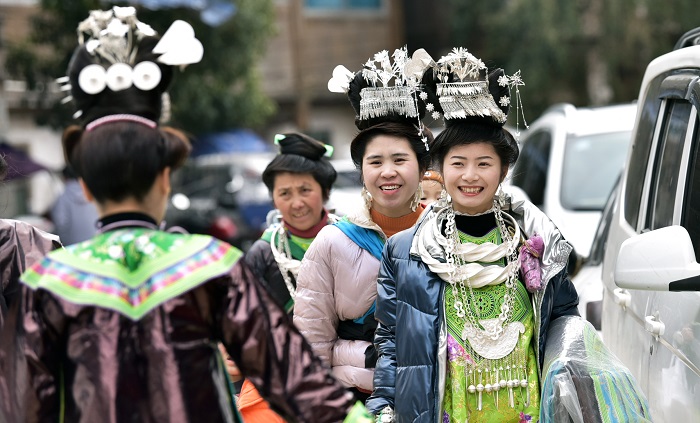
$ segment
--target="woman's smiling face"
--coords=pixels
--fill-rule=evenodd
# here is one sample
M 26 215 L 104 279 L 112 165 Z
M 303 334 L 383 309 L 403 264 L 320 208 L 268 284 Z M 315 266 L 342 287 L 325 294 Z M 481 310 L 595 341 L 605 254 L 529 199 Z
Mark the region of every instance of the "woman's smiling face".
M 362 174 L 364 185 L 373 198 L 372 208 L 383 215 L 390 217 L 400 217 L 411 213 L 411 203 L 417 191 L 421 177 L 417 157 L 408 140 L 394 136 L 378 135 L 367 144 L 362 161 Z
M 493 200 L 499 185 L 507 173 L 507 166 L 504 166 L 492 144 L 485 142 L 479 142 L 456 146 L 450 149 L 446 155 L 443 164 L 442 170 L 446 192 L 451 196 L 454 209 L 460 213 L 477 214 L 489 210 L 493 204 Z

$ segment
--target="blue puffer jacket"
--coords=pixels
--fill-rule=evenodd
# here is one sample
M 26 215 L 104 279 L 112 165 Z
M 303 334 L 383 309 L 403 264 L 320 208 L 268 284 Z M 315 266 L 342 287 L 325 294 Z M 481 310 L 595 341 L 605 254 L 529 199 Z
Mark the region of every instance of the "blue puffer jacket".
M 429 269 L 418 256 L 411 254 L 411 245 L 418 228 L 429 218 L 430 214 L 414 227 L 391 237 L 385 246 L 378 281 L 376 317 L 379 322 L 375 335 L 375 343 L 379 356 L 374 375 L 374 393 L 367 401 L 367 408 L 376 415 L 387 406 L 394 408 L 395 422 L 411 422 L 442 423 L 441 404 L 443 398 L 446 363 L 446 327 L 444 318 L 443 299 L 445 282 Z M 531 295 L 535 311 L 538 360 L 541 367 L 547 330 L 551 321 L 563 315 L 577 315 L 578 296 L 566 272 L 565 264 L 571 249 L 551 221 L 529 202 L 519 203 L 514 201 L 512 210 L 508 211 L 518 222 L 525 235 L 530 236 L 536 232 L 556 245 L 547 246 L 543 260 L 544 290 Z

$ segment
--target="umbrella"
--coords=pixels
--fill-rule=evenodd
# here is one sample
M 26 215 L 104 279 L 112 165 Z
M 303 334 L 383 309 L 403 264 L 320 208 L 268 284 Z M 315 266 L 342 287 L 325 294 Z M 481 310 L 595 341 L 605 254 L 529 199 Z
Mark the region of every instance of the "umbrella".
M 5 142 L 0 142 L 0 156 L 3 156 L 8 166 L 7 174 L 4 181 L 9 181 L 23 178 L 29 176 L 37 171 L 46 170 L 46 168 L 32 160 L 27 154 L 10 145 Z

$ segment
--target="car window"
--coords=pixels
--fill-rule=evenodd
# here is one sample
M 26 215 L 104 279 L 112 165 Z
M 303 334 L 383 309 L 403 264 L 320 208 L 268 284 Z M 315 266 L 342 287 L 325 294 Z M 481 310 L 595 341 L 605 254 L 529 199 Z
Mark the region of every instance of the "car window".
M 696 261 L 700 262 L 700 120 L 696 114 L 692 149 L 687 182 L 685 203 L 683 208 L 684 212 L 681 218 L 681 225 L 686 228 L 690 236 L 694 249 L 696 257 Z
M 659 152 L 656 156 L 652 176 L 649 206 L 645 227 L 652 230 L 668 226 L 673 223 L 673 216 L 680 166 L 685 138 L 692 106 L 689 102 L 681 100 L 668 100 L 667 111 L 660 134 L 660 141 L 658 145 Z
M 639 105 L 642 109 L 638 124 L 631 157 L 628 163 L 627 179 L 624 196 L 624 215 L 626 220 L 633 228 L 637 228 L 643 188 L 646 172 L 655 128 L 661 104 L 661 100 L 658 96 L 650 95 L 645 98 L 644 103 Z M 649 82 L 648 93 L 658 93 L 662 81 L 667 75 L 663 74 Z
M 597 265 L 602 263 L 605 253 L 605 249 L 614 211 L 618 196 L 620 176 L 618 176 L 613 183 L 613 187 L 605 204 L 596 232 L 589 256 L 587 260 L 588 264 L 593 265 Z
M 179 192 L 193 198 L 200 197 L 215 197 L 224 193 L 226 182 L 230 179 L 229 171 L 226 166 L 206 167 L 200 167 L 189 164 L 174 173 L 173 183 L 173 192 Z
M 353 188 L 362 187 L 361 175 L 359 170 L 354 169 L 352 170 L 337 171 L 337 178 L 332 188 Z
M 631 134 L 631 130 L 622 132 L 604 133 L 581 136 L 568 135 L 564 155 L 562 182 L 560 195 L 562 207 L 571 210 L 602 210 L 618 175 L 623 167 Z
M 551 133 L 544 131 L 539 131 L 530 135 L 524 144 L 520 155 L 513 171 L 512 184 L 521 188 L 528 196 L 531 202 L 540 207 L 544 202 L 544 193 L 546 185 L 546 178 L 549 165 L 549 161 L 551 142 Z

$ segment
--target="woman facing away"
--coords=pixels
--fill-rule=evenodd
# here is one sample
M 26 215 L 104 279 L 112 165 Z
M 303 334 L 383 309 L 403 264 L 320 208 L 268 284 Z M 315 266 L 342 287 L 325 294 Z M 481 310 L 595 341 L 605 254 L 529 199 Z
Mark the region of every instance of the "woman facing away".
M 566 264 L 571 248 L 551 221 L 536 207 L 525 199 L 499 194 L 500 186 L 519 153 L 517 142 L 504 127 L 509 102 L 509 83 L 514 82 L 499 69 L 488 74 L 482 62 L 463 49 L 457 49 L 436 63 L 436 73 L 440 77 L 436 89 L 446 125 L 431 147 L 431 153 L 442 174 L 446 193 L 414 227 L 391 238 L 385 249 L 379 274 L 376 318 L 379 322 L 375 338 L 379 356 L 375 374 L 375 391 L 366 403 L 370 411 L 386 422 L 525 422 L 538 420 L 542 357 L 550 322 L 562 316 L 577 315 L 578 296 L 567 275 Z
M 27 371 L 26 360 L 23 353 L 24 337 L 21 310 L 21 285 L 19 281 L 20 275 L 29 267 L 43 258 L 49 251 L 62 247 L 57 237 L 42 231 L 24 222 L 8 219 L 0 219 L 0 260 L 2 272 L 2 279 L 0 297 L 0 422 L 24 421 L 24 396 L 27 385 Z M 8 165 L 4 158 L 0 156 L 0 181 L 7 174 Z
M 262 178 L 272 197 L 279 221 L 273 223 L 245 254 L 245 262 L 257 275 L 273 299 L 291 315 L 294 305 L 294 296 L 296 288 L 296 279 L 302 258 L 311 243 L 322 228 L 337 221 L 334 215 L 328 213 L 324 207 L 337 174 L 327 157 L 333 152 L 330 147 L 302 133 L 277 134 L 274 141 L 279 147 L 279 153 L 267 166 L 263 173 Z M 246 380 L 242 384 L 237 403 L 242 416 L 246 422 L 274 423 L 283 421 L 269 406 L 257 392 L 250 381 Z M 236 377 L 235 368 L 233 373 L 229 376 Z
M 427 145 L 433 138 L 427 129 L 422 135 L 417 124 L 424 109 L 416 103 L 415 89 L 408 87 L 374 87 L 372 76 L 362 71 L 353 76 L 348 70 L 345 88 L 357 114 L 356 123 L 361 132 L 351 141 L 351 158 L 361 172 L 363 187 L 363 204 L 355 213 L 351 213 L 336 224 L 324 227 L 306 252 L 299 271 L 294 310 L 294 323 L 310 343 L 315 353 L 330 363 L 334 375 L 346 386 L 352 388 L 358 399 L 365 400 L 372 391 L 373 370 L 376 360 L 376 352 L 372 343 L 376 326 L 374 315 L 376 292 L 376 282 L 381 252 L 387 238 L 413 225 L 421 214 L 419 183 L 429 161 Z M 395 110 L 395 104 L 409 104 L 410 110 Z M 388 56 L 380 57 L 381 53 L 374 59 L 388 62 Z
M 231 354 L 245 376 L 252 381 L 278 414 L 291 421 L 319 422 L 362 421 L 362 410 L 314 355 L 285 312 L 266 294 L 236 248 L 208 236 L 168 233 L 159 229 L 170 193 L 170 173 L 181 165 L 190 151 L 187 139 L 179 132 L 156 124 L 161 114 L 162 98 L 175 67 L 198 61 L 176 41 L 192 31 L 184 22 L 175 23 L 160 41 L 151 28 L 137 20 L 133 8 L 115 8 L 110 11 L 94 11 L 79 27 L 82 42 L 68 65 L 72 96 L 81 112 L 83 127 L 68 127 L 63 136 L 64 154 L 80 177 L 87 197 L 96 202 L 100 215 L 98 236 L 49 255 L 23 275 L 30 385 L 35 397 L 27 405 L 27 421 L 116 422 L 240 422 L 217 346 L 220 341 Z

